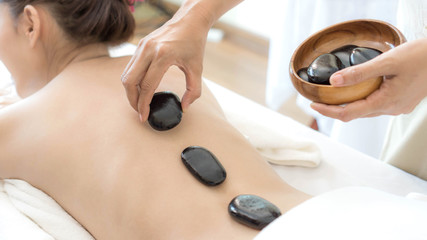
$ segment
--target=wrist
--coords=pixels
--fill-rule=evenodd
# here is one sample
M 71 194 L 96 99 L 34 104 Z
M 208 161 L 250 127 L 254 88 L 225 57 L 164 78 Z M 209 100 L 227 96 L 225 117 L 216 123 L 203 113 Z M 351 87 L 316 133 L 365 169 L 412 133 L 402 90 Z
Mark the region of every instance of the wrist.
M 197 30 L 207 33 L 212 26 L 216 20 L 214 13 L 207 11 L 207 9 L 201 1 L 197 0 L 185 0 L 181 6 L 171 19 L 168 22 L 169 25 L 179 25 L 183 24 L 187 26 L 197 25 Z
M 179 20 L 188 19 L 194 23 L 199 23 L 208 29 L 226 12 L 235 6 L 243 0 L 184 0 L 184 1 L 177 13 L 174 16 L 173 20 Z

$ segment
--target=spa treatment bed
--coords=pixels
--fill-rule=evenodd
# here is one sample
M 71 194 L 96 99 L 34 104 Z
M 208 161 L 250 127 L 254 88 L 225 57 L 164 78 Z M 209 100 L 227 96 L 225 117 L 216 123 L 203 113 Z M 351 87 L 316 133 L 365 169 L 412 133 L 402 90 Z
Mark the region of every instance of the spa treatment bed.
M 350 186 L 371 188 L 402 197 L 415 198 L 423 204 L 427 197 L 427 182 L 403 171 L 359 152 L 329 138 L 287 117 L 268 109 L 214 83 L 208 80 L 204 80 L 212 91 L 223 109 L 227 118 L 271 164 L 284 181 L 296 188 L 308 194 L 315 196 L 337 189 Z M 19 180 L 0 180 L 0 240 L 30 239 L 34 240 L 93 239 L 89 234 L 50 197 L 27 183 Z M 135 47 L 130 44 L 111 50 L 112 56 L 124 55 L 133 53 Z M 4 87 L 4 82 L 10 82 L 10 76 L 0 63 L 0 88 Z M 307 230 L 312 226 L 306 226 Z

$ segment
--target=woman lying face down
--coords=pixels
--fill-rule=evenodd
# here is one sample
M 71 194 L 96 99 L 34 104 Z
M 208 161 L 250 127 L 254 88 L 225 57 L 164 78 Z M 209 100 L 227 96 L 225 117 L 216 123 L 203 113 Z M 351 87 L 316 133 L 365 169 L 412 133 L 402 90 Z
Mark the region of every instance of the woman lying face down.
M 129 105 L 119 77 L 130 58 L 109 58 L 107 46 L 124 42 L 131 37 L 135 23 L 125 0 L 76 0 L 72 1 L 44 0 L 0 0 L 0 57 L 13 76 L 18 92 L 23 100 L 0 111 L 0 178 L 12 178 L 25 180 L 50 195 L 97 239 L 250 239 L 259 232 L 233 220 L 227 209 L 231 200 L 241 194 L 253 194 L 261 197 L 276 205 L 283 213 L 310 197 L 285 184 L 248 142 L 225 119 L 219 106 L 207 88 L 203 88 L 203 95 L 183 117 L 181 123 L 172 130 L 161 132 L 153 130 L 147 123 L 141 124 L 138 119 L 138 115 Z M 227 172 L 227 178 L 218 186 L 210 187 L 199 182 L 186 168 L 181 159 L 181 152 L 189 146 L 201 146 L 212 151 Z M 170 91 L 182 96 L 185 77 L 175 69 L 169 69 L 157 91 Z

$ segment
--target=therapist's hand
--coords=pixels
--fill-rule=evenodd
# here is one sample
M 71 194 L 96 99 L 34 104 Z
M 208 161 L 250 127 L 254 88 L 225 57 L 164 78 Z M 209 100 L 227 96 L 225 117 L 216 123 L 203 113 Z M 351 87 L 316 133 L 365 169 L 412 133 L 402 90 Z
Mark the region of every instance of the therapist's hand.
M 154 92 L 157 88 L 164 74 L 172 65 L 176 65 L 184 72 L 186 79 L 186 90 L 182 98 L 182 107 L 184 111 L 201 95 L 201 81 L 203 58 L 208 31 L 215 21 L 227 11 L 243 0 L 185 0 L 180 8 L 172 19 L 140 41 L 137 51 L 129 63 L 122 75 L 122 82 L 126 90 L 128 99 L 132 107 L 139 113 L 140 119 L 143 122 L 147 120 L 149 113 L 149 105 L 153 96 Z
M 370 61 L 362 64 L 344 69 L 334 74 L 330 80 L 333 86 L 338 87 L 352 85 L 373 78 L 380 76 L 385 76 L 384 80 L 379 89 L 374 92 L 365 99 L 354 102 L 344 106 L 336 106 L 317 103 L 312 103 L 311 107 L 323 115 L 347 122 L 357 118 L 373 117 L 381 115 L 396 115 L 410 113 L 422 99 L 427 96 L 427 39 L 422 39 L 406 43 L 384 53 Z
M 185 73 L 186 81 L 186 91 L 182 99 L 182 107 L 185 111 L 190 104 L 198 98 L 201 94 L 201 80 L 204 49 L 208 31 L 210 26 L 199 21 L 188 21 L 184 20 L 176 21 L 172 20 L 150 34 L 140 41 L 137 50 L 135 54 L 127 66 L 122 76 L 122 82 L 126 90 L 127 96 L 131 105 L 140 115 L 140 121 L 146 121 L 149 114 L 149 107 L 152 97 L 164 74 L 172 65 L 176 65 Z

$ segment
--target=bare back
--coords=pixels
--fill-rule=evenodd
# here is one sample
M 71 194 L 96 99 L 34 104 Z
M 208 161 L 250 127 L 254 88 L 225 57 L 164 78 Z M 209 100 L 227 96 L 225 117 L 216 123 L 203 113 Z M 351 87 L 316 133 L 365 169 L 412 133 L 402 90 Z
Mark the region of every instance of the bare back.
M 0 112 L 0 128 L 2 133 L 0 137 L 0 178 L 22 178 L 50 195 L 97 239 L 250 239 L 258 232 L 233 221 L 226 210 L 229 203 L 238 194 L 256 194 L 274 203 L 284 212 L 306 199 L 305 195 L 285 184 L 239 133 L 227 123 L 220 108 L 208 89 L 204 87 L 202 97 L 184 114 L 181 124 L 169 131 L 159 132 L 152 129 L 147 123 L 141 124 L 136 113 L 129 105 L 120 80 L 120 73 L 130 58 L 92 60 L 70 66 L 36 94 Z M 185 148 L 193 145 L 205 147 L 215 154 L 227 171 L 227 180 L 218 187 L 206 187 L 192 176 L 181 162 L 180 155 Z M 182 97 L 184 76 L 175 69 L 170 69 L 157 91 L 169 90 Z

